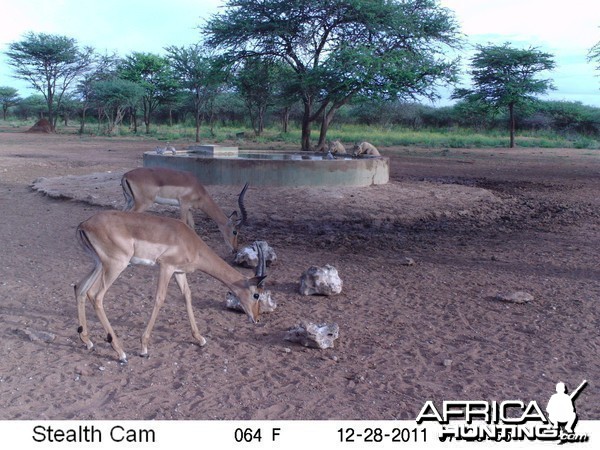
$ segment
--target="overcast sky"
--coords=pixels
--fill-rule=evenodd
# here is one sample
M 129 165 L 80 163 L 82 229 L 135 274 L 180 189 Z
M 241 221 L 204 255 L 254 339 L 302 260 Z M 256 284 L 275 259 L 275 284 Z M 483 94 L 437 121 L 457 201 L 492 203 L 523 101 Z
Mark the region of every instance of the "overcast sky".
M 9 43 L 19 41 L 27 31 L 64 35 L 76 39 L 80 45 L 89 45 L 101 52 L 116 52 L 123 57 L 134 51 L 162 53 L 164 47 L 172 45 L 184 46 L 197 42 L 200 36 L 198 25 L 218 11 L 224 0 L 173 0 L 165 1 L 143 0 L 107 0 L 97 1 L 75 0 L 23 0 L 19 2 L 4 2 L 1 9 L 2 21 L 0 28 L 0 86 L 17 87 L 21 96 L 31 95 L 23 82 L 12 78 L 4 53 Z M 441 0 L 441 4 L 453 10 L 470 45 L 510 42 L 513 47 L 524 48 L 533 46 L 554 56 L 557 67 L 549 75 L 557 89 L 545 98 L 573 101 L 600 107 L 600 73 L 585 59 L 589 49 L 600 40 L 600 0 L 570 0 L 562 2 L 543 0 Z M 471 54 L 467 50 L 463 56 L 466 63 Z M 445 94 L 440 104 L 446 104 L 448 100 Z

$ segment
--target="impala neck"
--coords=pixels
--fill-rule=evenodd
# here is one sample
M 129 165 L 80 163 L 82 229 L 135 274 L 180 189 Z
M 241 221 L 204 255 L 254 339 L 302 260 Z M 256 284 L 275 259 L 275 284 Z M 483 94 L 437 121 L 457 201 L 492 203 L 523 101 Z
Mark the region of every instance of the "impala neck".
M 228 287 L 231 291 L 236 291 L 246 285 L 247 278 L 231 266 L 210 249 L 211 256 L 214 255 L 214 257 L 205 258 L 201 258 L 204 263 L 200 269 L 207 274 L 220 281 Z
M 205 213 L 220 226 L 226 225 L 228 221 L 228 217 L 226 215 L 222 210 L 215 202 L 211 197 L 208 196 L 204 198 L 205 204 L 203 208 L 202 208 Z

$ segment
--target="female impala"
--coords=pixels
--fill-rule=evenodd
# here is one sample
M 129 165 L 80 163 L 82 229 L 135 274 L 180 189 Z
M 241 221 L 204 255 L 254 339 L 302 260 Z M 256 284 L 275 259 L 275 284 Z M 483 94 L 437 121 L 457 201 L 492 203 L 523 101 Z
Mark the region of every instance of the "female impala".
M 107 338 L 123 363 L 127 362 L 126 354 L 105 313 L 103 303 L 105 293 L 129 264 L 159 265 L 159 273 L 154 306 L 150 319 L 141 339 L 141 356 L 147 356 L 150 336 L 160 309 L 166 297 L 168 283 L 173 275 L 184 297 L 193 335 L 201 347 L 207 342 L 199 333 L 193 313 L 191 293 L 185 274 L 199 270 L 221 281 L 237 296 L 245 313 L 255 324 L 259 319 L 259 299 L 265 275 L 261 273 L 252 278 L 247 278 L 225 262 L 190 228 L 180 220 L 141 213 L 105 211 L 96 214 L 78 226 L 77 235 L 79 242 L 94 260 L 94 269 L 75 286 L 75 290 L 80 325 L 77 331 L 89 350 L 94 346 L 89 338 L 86 316 L 86 296 L 90 301 L 107 334 Z
M 193 174 L 189 172 L 165 168 L 136 168 L 124 174 L 121 181 L 122 187 L 126 202 L 125 211 L 142 212 L 146 210 L 154 203 L 176 206 L 180 207 L 181 219 L 195 230 L 195 225 L 191 209 L 195 208 L 203 211 L 216 222 L 228 246 L 235 252 L 238 248 L 238 231 L 246 222 L 247 216 L 243 201 L 248 186 L 247 182 L 239 195 L 238 200 L 241 216 L 239 220 L 237 210 L 227 216 L 209 195 L 205 188 Z

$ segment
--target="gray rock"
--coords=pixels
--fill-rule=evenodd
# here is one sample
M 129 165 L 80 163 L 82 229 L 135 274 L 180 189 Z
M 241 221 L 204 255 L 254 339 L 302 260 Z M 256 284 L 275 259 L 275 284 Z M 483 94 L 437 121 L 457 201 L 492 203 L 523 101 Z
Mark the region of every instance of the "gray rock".
M 258 264 L 258 252 L 256 246 L 257 242 L 261 245 L 266 262 L 266 265 L 269 266 L 277 261 L 277 256 L 273 249 L 268 244 L 266 241 L 255 241 L 250 245 L 244 247 L 238 251 L 234 259 L 234 263 L 247 268 L 256 268 Z
M 495 297 L 496 300 L 502 301 L 522 304 L 523 303 L 527 303 L 531 302 L 534 298 L 531 294 L 523 291 L 515 291 L 513 292 L 508 292 L 498 293 Z
M 44 331 L 37 330 L 21 329 L 16 329 L 15 333 L 23 337 L 28 339 L 33 342 L 51 342 L 56 339 L 56 335 L 52 333 Z
M 300 281 L 300 293 L 303 295 L 323 295 L 327 296 L 339 294 L 342 290 L 343 283 L 339 276 L 336 268 L 328 264 L 322 267 L 311 266 L 307 271 L 302 274 Z
M 307 347 L 322 349 L 330 348 L 334 346 L 334 342 L 339 336 L 339 327 L 337 323 L 333 323 L 329 324 L 325 323 L 321 324 L 317 324 L 310 322 L 303 322 L 295 327 L 288 330 L 284 338 L 287 341 L 299 343 L 304 346 Z

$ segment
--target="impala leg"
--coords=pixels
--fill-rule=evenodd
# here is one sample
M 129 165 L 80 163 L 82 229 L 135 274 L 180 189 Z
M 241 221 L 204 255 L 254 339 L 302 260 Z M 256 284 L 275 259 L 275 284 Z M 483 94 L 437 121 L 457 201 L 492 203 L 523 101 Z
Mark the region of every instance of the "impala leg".
M 192 230 L 195 230 L 195 224 L 191 207 L 192 206 L 186 203 L 182 203 L 180 199 L 180 210 L 181 220 L 187 224 Z
M 121 273 L 127 266 L 128 262 L 120 263 L 116 261 L 112 267 L 106 264 L 102 266 L 103 270 L 102 275 L 91 287 L 88 296 L 94 307 L 97 315 L 107 334 L 107 340 L 112 346 L 119 356 L 119 361 L 123 363 L 127 363 L 127 358 L 122 346 L 107 317 L 103 305 L 103 301 L 105 294 L 110 287 Z
M 152 330 L 154 326 L 159 313 L 160 309 L 164 303 L 167 291 L 168 284 L 174 270 L 164 268 L 164 266 L 160 266 L 157 289 L 156 291 L 155 302 L 151 316 L 141 339 L 141 349 L 140 356 L 144 357 L 148 357 L 148 346 Z
M 77 305 L 79 322 L 78 333 L 81 340 L 86 346 L 88 350 L 92 349 L 94 345 L 90 339 L 87 325 L 86 310 L 86 298 L 88 298 L 88 293 L 91 287 L 98 281 L 102 268 L 101 264 L 98 262 L 92 271 L 75 286 L 75 293 Z
M 151 200 L 145 200 L 147 199 L 141 200 L 137 198 L 136 197 L 134 205 L 129 209 L 125 211 L 139 212 L 143 212 L 147 210 L 152 206 L 154 202 Z
M 185 273 L 175 273 L 175 279 L 185 299 L 186 307 L 187 312 L 189 317 L 193 337 L 197 340 L 199 345 L 203 347 L 206 343 L 206 339 L 199 333 L 192 306 L 192 302 L 191 291 L 187 282 L 187 278 Z

